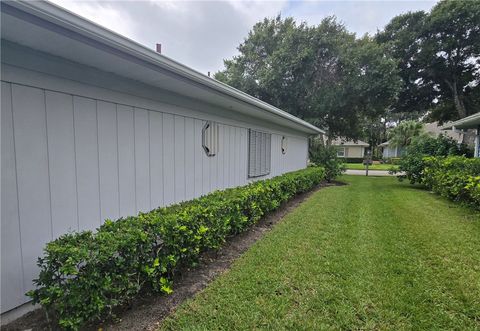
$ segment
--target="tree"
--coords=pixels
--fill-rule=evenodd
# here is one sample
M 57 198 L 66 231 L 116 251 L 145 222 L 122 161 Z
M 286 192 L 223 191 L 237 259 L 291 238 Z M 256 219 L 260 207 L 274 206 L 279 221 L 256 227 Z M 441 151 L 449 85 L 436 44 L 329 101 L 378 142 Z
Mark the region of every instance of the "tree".
M 389 130 L 389 135 L 390 145 L 394 147 L 403 147 L 407 146 L 411 143 L 413 138 L 420 136 L 424 131 L 424 127 L 422 123 L 412 120 L 408 120 L 410 121 L 405 121 L 401 122 L 396 126 Z
M 411 12 L 394 17 L 385 27 L 384 30 L 377 33 L 375 38 L 379 43 L 384 44 L 389 54 L 397 60 L 399 75 L 402 81 L 401 88 L 395 103 L 392 106 L 392 110 L 396 115 L 397 119 L 401 120 L 416 119 L 430 107 L 434 99 L 433 88 L 433 83 L 425 75 L 426 73 L 419 61 L 418 55 L 420 50 L 421 40 L 421 36 L 424 30 L 426 13 L 422 11 L 417 12 Z
M 408 112 L 416 117 L 427 112 L 431 120 L 447 121 L 465 117 L 477 111 L 480 97 L 480 1 L 465 1 L 445 0 L 438 3 L 428 14 L 423 12 L 409 13 L 395 17 L 376 37 L 377 41 L 387 45 L 391 55 L 399 60 L 398 64 L 403 83 L 398 101 L 394 106 L 394 110 L 398 112 Z
M 426 72 L 434 84 L 434 90 L 438 91 L 437 96 L 439 109 L 446 108 L 451 108 L 451 114 L 435 112 L 442 119 L 448 119 L 465 118 L 468 114 L 476 112 L 473 108 L 471 97 L 475 89 L 480 89 L 480 1 L 454 1 L 450 0 L 438 3 L 432 10 L 426 20 L 423 46 L 419 57 L 424 66 Z
M 362 135 L 362 128 L 358 125 L 368 119 L 375 119 L 384 114 L 394 98 L 402 80 L 398 78 L 395 60 L 385 54 L 385 47 L 368 36 L 358 39 L 333 17 L 327 17 L 317 26 L 308 26 L 304 23 L 298 24 L 291 18 L 283 19 L 278 15 L 275 19 L 268 19 L 256 24 L 245 40 L 239 47 L 240 55 L 230 60 L 225 60 L 225 70 L 217 73 L 215 78 L 291 113 L 316 125 L 327 129 L 329 138 L 343 136 L 356 140 Z

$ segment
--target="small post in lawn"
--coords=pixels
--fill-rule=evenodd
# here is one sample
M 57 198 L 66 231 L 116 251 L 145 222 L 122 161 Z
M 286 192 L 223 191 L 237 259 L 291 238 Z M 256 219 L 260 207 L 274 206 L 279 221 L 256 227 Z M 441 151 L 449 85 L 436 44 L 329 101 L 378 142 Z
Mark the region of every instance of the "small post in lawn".
M 369 166 L 369 165 L 371 162 L 371 152 L 372 151 L 368 150 L 366 155 L 364 159 L 364 163 L 366 167 L 366 176 L 368 176 Z

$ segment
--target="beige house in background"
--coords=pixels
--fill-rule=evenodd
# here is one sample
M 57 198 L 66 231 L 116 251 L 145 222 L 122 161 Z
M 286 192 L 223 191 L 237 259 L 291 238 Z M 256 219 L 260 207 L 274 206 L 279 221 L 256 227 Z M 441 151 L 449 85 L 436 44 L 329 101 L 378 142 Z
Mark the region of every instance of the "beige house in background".
M 363 158 L 366 152 L 366 150 L 369 146 L 369 144 L 363 141 L 359 140 L 355 141 L 351 140 L 348 140 L 344 138 L 336 138 L 331 144 L 337 148 L 337 157 L 341 158 L 345 158 L 346 160 L 351 159 L 356 159 Z

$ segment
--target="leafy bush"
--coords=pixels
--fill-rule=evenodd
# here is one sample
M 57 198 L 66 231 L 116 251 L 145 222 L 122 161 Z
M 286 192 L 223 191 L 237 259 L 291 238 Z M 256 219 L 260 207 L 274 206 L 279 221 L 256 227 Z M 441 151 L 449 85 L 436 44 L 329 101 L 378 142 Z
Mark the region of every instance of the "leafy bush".
M 333 146 L 324 144 L 323 141 L 317 138 L 314 138 L 309 141 L 309 154 L 310 162 L 325 169 L 325 177 L 328 182 L 340 175 L 344 172 L 346 168 L 343 162 L 343 160 L 337 157 L 337 149 Z
M 472 151 L 464 144 L 459 144 L 451 138 L 441 135 L 435 138 L 427 135 L 423 135 L 412 139 L 411 143 L 406 150 L 406 155 L 399 160 L 399 168 L 395 172 L 403 172 L 406 174 L 398 176 L 400 180 L 407 178 L 412 183 L 421 183 L 422 181 L 423 171 L 425 166 L 424 159 L 427 156 L 434 156 L 443 157 L 455 155 L 460 156 L 458 155 L 472 156 Z
M 34 281 L 38 288 L 27 293 L 35 303 L 40 303 L 45 309 L 50 319 L 63 328 L 76 329 L 89 322 L 101 320 L 114 314 L 114 309 L 129 302 L 142 290 L 168 293 L 172 292 L 172 277 L 179 267 L 194 264 L 202 251 L 218 248 L 228 236 L 241 232 L 257 221 L 265 214 L 277 208 L 296 194 L 307 191 L 325 179 L 325 170 L 320 167 L 314 167 L 262 181 L 255 182 L 243 187 L 217 191 L 197 199 L 118 220 L 114 222 L 108 220 L 94 232 L 88 231 L 67 234 L 47 244 L 44 250 L 44 256 L 38 260 L 40 271 L 38 279 Z
M 443 158 L 427 157 L 423 159 L 424 166 L 422 182 L 425 186 L 434 192 L 439 194 L 452 200 L 467 204 L 475 208 L 480 210 L 480 158 L 474 158 L 471 159 L 457 156 Z

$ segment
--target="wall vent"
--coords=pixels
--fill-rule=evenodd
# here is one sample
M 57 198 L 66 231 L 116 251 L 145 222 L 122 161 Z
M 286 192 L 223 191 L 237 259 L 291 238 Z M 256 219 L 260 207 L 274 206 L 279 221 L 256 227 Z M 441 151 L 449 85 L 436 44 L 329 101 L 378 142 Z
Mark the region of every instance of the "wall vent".
M 202 146 L 207 156 L 211 157 L 215 156 L 218 152 L 219 146 L 219 131 L 218 124 L 214 122 L 208 121 L 204 126 L 202 130 Z

